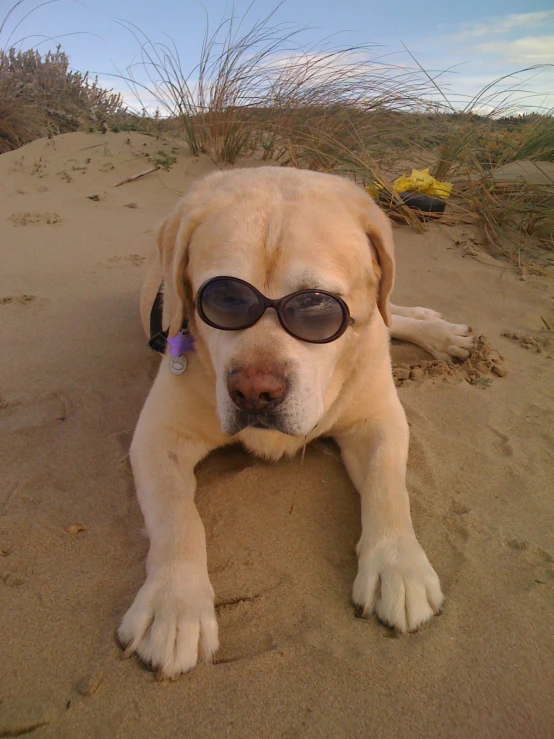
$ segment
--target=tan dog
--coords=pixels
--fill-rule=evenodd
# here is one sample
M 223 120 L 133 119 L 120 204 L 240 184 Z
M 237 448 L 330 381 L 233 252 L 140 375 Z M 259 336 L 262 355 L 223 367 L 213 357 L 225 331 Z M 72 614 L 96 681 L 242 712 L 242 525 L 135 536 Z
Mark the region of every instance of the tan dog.
M 418 343 L 439 358 L 466 357 L 472 342 L 469 327 L 445 323 L 436 312 L 421 308 L 398 308 L 388 303 L 394 280 L 393 239 L 389 220 L 361 188 L 341 177 L 285 168 L 264 168 L 214 173 L 195 185 L 161 226 L 158 236 L 158 260 L 153 261 L 142 295 L 141 310 L 146 331 L 150 309 L 162 277 L 165 283 L 164 310 L 173 337 L 187 317 L 197 350 L 187 353 L 187 368 L 181 376 L 173 375 L 165 358 L 140 417 L 131 448 L 131 459 L 139 500 L 150 539 L 146 580 L 118 630 L 127 655 L 134 653 L 169 677 L 193 669 L 199 658 L 210 659 L 218 649 L 218 629 L 214 611 L 214 593 L 208 576 L 205 534 L 195 503 L 195 465 L 214 448 L 238 442 L 261 457 L 274 460 L 296 453 L 306 442 L 320 436 L 334 436 L 361 501 L 362 533 L 357 549 L 359 563 L 352 599 L 366 617 L 375 612 L 382 621 L 402 632 L 415 630 L 441 608 L 443 597 L 438 578 L 414 534 L 405 479 L 408 453 L 408 425 L 393 382 L 389 349 L 389 326 L 393 336 Z M 342 336 L 327 343 L 308 343 L 288 334 L 279 321 L 275 310 L 270 307 L 254 325 L 242 330 L 220 330 L 201 320 L 194 302 L 202 285 L 215 276 L 239 277 L 273 300 L 301 290 L 320 289 L 341 297 L 349 308 L 350 320 Z

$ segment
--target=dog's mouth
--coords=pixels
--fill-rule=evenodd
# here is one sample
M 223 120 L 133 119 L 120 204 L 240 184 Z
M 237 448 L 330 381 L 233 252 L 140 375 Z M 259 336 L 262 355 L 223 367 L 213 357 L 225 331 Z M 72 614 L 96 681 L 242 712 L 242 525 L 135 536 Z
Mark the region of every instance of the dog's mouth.
M 289 429 L 286 420 L 278 414 L 265 411 L 241 411 L 239 409 L 227 423 L 224 431 L 230 435 L 234 435 L 247 428 L 251 428 L 269 430 L 274 430 L 289 435 L 294 435 L 293 431 Z

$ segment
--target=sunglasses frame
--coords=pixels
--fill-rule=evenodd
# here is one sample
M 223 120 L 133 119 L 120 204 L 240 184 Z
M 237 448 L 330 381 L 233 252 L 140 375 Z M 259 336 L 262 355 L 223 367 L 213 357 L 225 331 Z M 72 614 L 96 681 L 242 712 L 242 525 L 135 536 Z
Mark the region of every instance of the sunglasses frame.
M 199 289 L 194 302 L 199 317 L 208 325 L 219 330 L 228 331 L 245 330 L 255 325 L 265 314 L 268 308 L 273 308 L 276 312 L 281 326 L 289 335 L 298 340 L 315 344 L 325 344 L 337 340 L 353 322 L 346 302 L 339 296 L 331 292 L 319 289 L 306 289 L 296 291 L 279 299 L 273 300 L 266 297 L 256 288 L 242 279 L 230 276 L 216 276 L 203 283 Z M 287 302 L 298 295 L 307 293 L 315 293 L 332 298 L 338 302 L 343 312 L 343 319 L 339 328 L 330 338 L 314 340 L 302 338 L 292 332 L 286 325 L 281 314 Z M 235 328 L 223 327 L 211 321 L 206 315 L 202 306 L 202 297 L 206 288 L 213 284 L 226 280 L 231 280 L 247 287 L 256 295 L 263 309 L 258 318 L 246 326 Z

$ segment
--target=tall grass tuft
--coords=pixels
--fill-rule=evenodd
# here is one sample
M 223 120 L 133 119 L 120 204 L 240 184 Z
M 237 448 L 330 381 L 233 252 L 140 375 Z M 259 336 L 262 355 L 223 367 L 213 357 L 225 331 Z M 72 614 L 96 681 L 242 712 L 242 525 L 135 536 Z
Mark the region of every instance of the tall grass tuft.
M 279 157 L 299 135 L 300 139 L 315 126 L 327 131 L 350 128 L 353 118 L 381 108 L 409 110 L 418 107 L 430 84 L 419 72 L 386 62 L 374 46 L 332 47 L 329 40 L 308 48 L 300 44 L 302 29 L 272 22 L 276 10 L 249 25 L 248 12 L 242 17 L 231 16 L 223 20 L 211 31 L 208 17 L 198 64 L 189 73 L 183 70 L 176 45 L 155 43 L 133 24 L 123 24 L 141 46 L 141 61 L 129 68 L 123 77 L 137 96 L 141 106 L 146 95 L 157 103 L 167 116 L 180 121 L 192 153 L 206 152 L 217 162 L 234 163 L 238 158 L 260 153 L 266 159 Z

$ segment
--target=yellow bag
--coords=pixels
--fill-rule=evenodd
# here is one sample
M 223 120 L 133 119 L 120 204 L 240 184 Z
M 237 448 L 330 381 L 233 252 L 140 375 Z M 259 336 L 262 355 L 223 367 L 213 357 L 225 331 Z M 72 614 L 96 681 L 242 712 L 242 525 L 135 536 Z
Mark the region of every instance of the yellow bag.
M 422 170 L 412 170 L 410 177 L 403 175 L 397 178 L 393 184 L 393 188 L 399 193 L 407 191 L 416 191 L 444 199 L 448 198 L 452 189 L 452 183 L 437 182 L 429 173 L 429 168 Z

